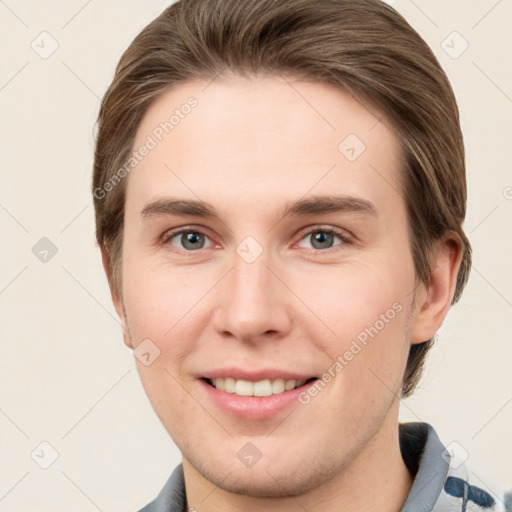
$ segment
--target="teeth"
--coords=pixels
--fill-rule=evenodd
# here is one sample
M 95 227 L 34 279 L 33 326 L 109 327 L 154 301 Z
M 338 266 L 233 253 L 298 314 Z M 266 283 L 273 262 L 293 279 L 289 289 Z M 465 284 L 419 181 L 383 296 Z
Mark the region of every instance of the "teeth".
M 273 392 L 272 391 L 272 386 L 271 381 L 267 379 L 268 380 L 259 381 L 254 383 L 253 386 L 253 395 L 256 396 L 262 397 L 267 396 L 271 396 Z
M 236 394 L 240 396 L 254 396 L 254 385 L 252 382 L 248 381 L 241 380 L 237 380 L 236 382 L 235 393 Z
M 285 390 L 292 390 L 295 386 L 295 381 L 293 380 L 287 380 L 285 383 Z
M 231 378 L 218 378 L 210 380 L 215 388 L 221 391 L 242 396 L 248 396 L 265 397 L 274 394 L 279 394 L 301 386 L 307 381 L 303 380 L 296 381 L 292 379 L 288 380 L 280 379 L 271 380 L 267 379 L 262 381 L 254 382 L 243 380 L 238 380 Z
M 212 380 L 216 382 L 214 384 L 217 389 L 223 391 L 225 390 L 225 381 L 226 380 L 218 378 L 220 379 L 214 379 Z
M 272 382 L 272 393 L 275 394 L 281 393 L 285 391 L 285 383 L 284 379 L 277 379 Z
M 214 379 L 214 381 L 216 381 L 220 381 L 224 380 L 224 391 L 230 393 L 235 393 L 236 386 L 235 385 L 236 383 L 234 379 L 230 378 L 225 378 L 227 379 Z M 219 389 L 221 389 L 223 385 L 220 385 Z M 214 384 L 214 386 L 216 386 L 217 388 L 217 386 L 216 382 Z

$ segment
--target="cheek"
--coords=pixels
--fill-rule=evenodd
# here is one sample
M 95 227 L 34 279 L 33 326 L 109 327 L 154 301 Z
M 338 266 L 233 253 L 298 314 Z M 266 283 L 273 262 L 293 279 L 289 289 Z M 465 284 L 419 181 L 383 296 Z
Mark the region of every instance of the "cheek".
M 297 295 L 304 298 L 312 314 L 305 312 L 312 321 L 300 323 L 300 328 L 307 330 L 307 338 L 314 341 L 318 348 L 323 352 L 324 370 L 336 374 L 334 388 L 349 402 L 356 398 L 363 403 L 370 404 L 375 398 L 389 393 L 400 384 L 409 349 L 409 344 L 406 333 L 408 328 L 414 276 L 412 262 L 405 258 L 401 261 L 387 261 L 383 259 L 327 270 L 311 275 L 307 285 L 297 275 L 292 286 Z
M 138 372 L 145 391 L 156 413 L 165 427 L 175 435 L 179 435 L 184 426 L 180 415 L 172 412 L 192 409 L 200 417 L 200 411 L 195 409 L 195 402 L 190 403 L 190 397 L 182 386 L 189 387 L 190 376 L 186 374 L 185 363 L 190 354 L 194 352 L 202 326 L 194 321 L 201 310 L 201 298 L 211 286 L 205 276 L 195 271 L 188 271 L 183 268 L 166 268 L 153 266 L 135 257 L 127 257 L 123 263 L 125 275 L 129 277 L 124 281 L 124 300 L 130 332 L 133 341 Z M 137 345 L 148 338 L 156 347 L 158 355 L 150 365 L 145 365 L 137 356 Z
M 405 262 L 395 267 L 393 263 L 373 261 L 369 262 L 358 262 L 334 268 L 319 267 L 308 272 L 308 279 L 304 281 L 304 274 L 289 274 L 290 287 L 305 303 L 304 310 L 310 309 L 312 319 L 318 320 L 310 325 L 317 329 L 322 325 L 331 338 L 351 339 L 372 326 L 377 322 L 377 327 L 382 330 L 382 321 L 387 326 L 391 324 L 398 325 L 403 314 L 397 315 L 397 310 L 403 310 L 412 298 L 410 294 L 414 281 L 414 272 L 412 266 Z M 380 315 L 385 315 L 383 321 Z
M 123 272 L 126 277 L 123 289 L 126 309 L 130 320 L 132 332 L 138 335 L 162 340 L 173 335 L 173 332 L 182 320 L 187 321 L 189 313 L 193 315 L 194 309 L 199 303 L 209 287 L 207 276 L 194 268 L 157 266 L 134 257 L 128 257 L 123 262 Z

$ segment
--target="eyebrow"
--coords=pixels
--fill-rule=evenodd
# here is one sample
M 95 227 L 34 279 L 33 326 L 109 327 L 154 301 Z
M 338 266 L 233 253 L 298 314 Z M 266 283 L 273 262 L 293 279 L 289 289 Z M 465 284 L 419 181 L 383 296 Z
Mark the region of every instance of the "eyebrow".
M 357 212 L 377 216 L 377 209 L 372 203 L 364 199 L 352 196 L 339 196 L 323 195 L 321 196 L 313 196 L 295 201 L 290 201 L 285 204 L 281 214 L 282 218 L 293 216 L 302 216 L 323 214 L 341 212 L 353 213 Z M 192 216 L 200 218 L 221 219 L 215 208 L 207 202 L 196 200 L 189 200 L 170 198 L 161 198 L 145 206 L 140 213 L 143 219 L 151 217 L 163 215 L 178 216 Z

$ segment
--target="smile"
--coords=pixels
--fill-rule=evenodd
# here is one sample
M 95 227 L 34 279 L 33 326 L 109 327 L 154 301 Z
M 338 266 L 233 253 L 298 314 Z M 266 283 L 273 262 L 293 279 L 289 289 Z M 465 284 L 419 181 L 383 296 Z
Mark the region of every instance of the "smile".
M 292 379 L 287 380 L 280 378 L 270 380 L 270 379 L 262 380 L 255 382 L 227 377 L 229 378 L 221 378 L 205 379 L 209 384 L 220 391 L 241 396 L 265 397 L 284 393 L 302 386 L 315 378 L 298 380 Z

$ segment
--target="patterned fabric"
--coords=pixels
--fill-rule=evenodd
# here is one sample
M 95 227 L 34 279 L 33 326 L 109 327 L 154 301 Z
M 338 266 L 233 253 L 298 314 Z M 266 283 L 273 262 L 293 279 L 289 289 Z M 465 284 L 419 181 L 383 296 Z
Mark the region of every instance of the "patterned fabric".
M 399 425 L 399 434 L 401 454 L 408 469 L 415 477 L 407 499 L 400 512 L 506 512 L 503 501 L 504 493 L 493 487 L 494 492 L 483 482 L 478 474 L 473 471 L 462 461 L 441 443 L 434 429 L 428 423 L 412 422 Z M 181 463 L 173 472 L 155 500 L 138 512 L 187 512 L 187 505 L 183 469 Z
M 465 456 L 455 453 L 451 444 L 447 448 L 442 444 L 433 428 L 428 423 L 413 422 L 400 425 L 400 445 L 403 459 L 411 473 L 416 475 L 408 497 L 400 512 L 505 512 L 503 500 L 505 495 L 500 490 L 498 495 L 494 494 L 480 477 L 464 462 Z

